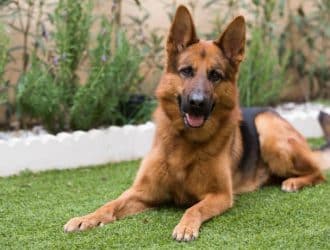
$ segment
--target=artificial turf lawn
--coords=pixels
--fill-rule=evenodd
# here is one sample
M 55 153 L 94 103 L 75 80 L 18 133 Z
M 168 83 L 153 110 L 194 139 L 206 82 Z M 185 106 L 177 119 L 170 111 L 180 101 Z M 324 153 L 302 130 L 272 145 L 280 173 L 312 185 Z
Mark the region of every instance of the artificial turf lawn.
M 80 233 L 65 234 L 62 227 L 72 216 L 83 215 L 102 205 L 107 201 L 115 198 L 131 184 L 138 166 L 138 162 L 114 164 L 99 167 L 60 171 L 49 171 L 41 173 L 22 173 L 21 175 L 7 178 L 0 178 L 0 249 L 112 249 L 116 248 L 127 249 L 149 248 L 171 249 L 175 248 L 222 249 L 330 249 L 330 182 L 311 188 L 307 188 L 297 193 L 283 193 L 278 186 L 272 187 L 267 187 L 252 193 L 236 196 L 234 208 L 224 214 L 213 219 L 202 226 L 200 236 L 196 241 L 188 243 L 177 243 L 171 239 L 171 234 L 174 227 L 179 221 L 184 210 L 172 207 L 157 209 L 124 219 L 100 228 Z M 314 140 L 312 144 L 320 144 L 321 140 Z M 327 172 L 327 178 L 330 179 L 330 172 Z

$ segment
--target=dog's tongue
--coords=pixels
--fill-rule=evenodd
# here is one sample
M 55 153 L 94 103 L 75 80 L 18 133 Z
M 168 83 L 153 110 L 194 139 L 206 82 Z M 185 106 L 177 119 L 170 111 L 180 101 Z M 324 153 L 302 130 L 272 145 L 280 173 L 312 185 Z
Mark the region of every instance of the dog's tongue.
M 202 116 L 196 116 L 188 114 L 186 114 L 186 117 L 188 122 L 191 127 L 198 127 L 202 125 L 204 121 L 204 117 Z

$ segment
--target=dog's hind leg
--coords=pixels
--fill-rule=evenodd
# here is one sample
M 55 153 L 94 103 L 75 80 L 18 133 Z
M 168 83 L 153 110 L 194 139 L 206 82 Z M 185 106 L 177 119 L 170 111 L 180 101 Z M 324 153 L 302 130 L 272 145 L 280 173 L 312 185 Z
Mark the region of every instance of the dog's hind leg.
M 277 114 L 270 112 L 265 112 L 257 116 L 255 121 L 260 141 L 260 150 L 262 159 L 268 166 L 273 175 L 281 177 L 285 179 L 282 183 L 282 190 L 290 192 L 299 190 L 305 186 L 315 185 L 325 180 L 314 156 L 305 139 L 286 121 Z
M 294 169 L 298 172 L 298 177 L 293 177 L 286 180 L 282 183 L 282 189 L 285 191 L 295 191 L 300 189 L 305 186 L 314 185 L 319 183 L 325 180 L 324 176 L 322 174 L 317 161 L 315 158 L 316 155 L 312 152 L 308 146 L 300 145 L 296 139 L 290 138 L 288 141 L 293 151 L 292 160 L 294 165 Z

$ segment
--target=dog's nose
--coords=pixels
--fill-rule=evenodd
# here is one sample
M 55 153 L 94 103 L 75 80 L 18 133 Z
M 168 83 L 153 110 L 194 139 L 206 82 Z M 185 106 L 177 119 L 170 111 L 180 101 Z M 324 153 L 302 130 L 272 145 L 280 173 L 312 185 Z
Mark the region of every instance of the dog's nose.
M 195 107 L 199 107 L 199 108 L 204 106 L 205 102 L 205 98 L 203 94 L 200 92 L 196 92 L 192 93 L 189 97 L 189 103 L 190 105 Z

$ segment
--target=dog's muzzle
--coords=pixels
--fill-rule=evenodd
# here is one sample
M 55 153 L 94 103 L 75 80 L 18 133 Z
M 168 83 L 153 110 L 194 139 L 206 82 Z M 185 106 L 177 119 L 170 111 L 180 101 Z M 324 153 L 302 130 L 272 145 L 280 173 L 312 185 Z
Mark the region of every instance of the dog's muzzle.
M 178 101 L 182 115 L 183 115 L 184 122 L 187 127 L 196 128 L 202 127 L 210 115 L 214 107 L 212 100 L 201 92 L 192 92 L 192 93 L 186 96 L 180 96 L 178 97 Z

